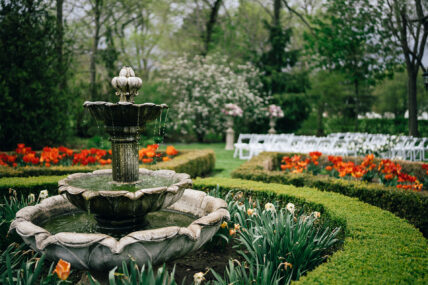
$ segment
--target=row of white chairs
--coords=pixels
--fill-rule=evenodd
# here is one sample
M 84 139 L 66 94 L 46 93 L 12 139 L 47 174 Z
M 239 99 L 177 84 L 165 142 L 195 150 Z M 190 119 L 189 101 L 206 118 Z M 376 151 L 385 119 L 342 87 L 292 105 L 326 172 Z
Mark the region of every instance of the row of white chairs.
M 382 134 L 354 133 L 334 133 L 325 137 L 305 136 L 300 136 L 292 134 L 240 134 L 238 140 L 234 145 L 235 146 L 234 157 L 238 157 L 241 159 L 249 159 L 263 151 L 307 153 L 314 151 L 318 151 L 328 155 L 354 156 L 363 155 L 370 153 L 374 153 L 383 158 L 411 160 L 412 161 L 424 161 L 428 160 L 428 138 L 418 138 L 406 136 L 394 136 Z

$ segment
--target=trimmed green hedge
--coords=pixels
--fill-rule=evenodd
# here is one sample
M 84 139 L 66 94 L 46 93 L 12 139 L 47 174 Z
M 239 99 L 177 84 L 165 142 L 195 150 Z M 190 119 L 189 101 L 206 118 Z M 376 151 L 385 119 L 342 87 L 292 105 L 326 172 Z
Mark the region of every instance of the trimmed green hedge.
M 403 190 L 391 187 L 387 187 L 378 184 L 347 180 L 321 176 L 316 176 L 306 173 L 298 174 L 286 173 L 282 171 L 274 171 L 268 170 L 277 168 L 279 162 L 277 158 L 283 156 L 283 153 L 262 153 L 242 165 L 232 173 L 232 177 L 250 180 L 286 184 L 290 184 L 300 187 L 304 186 L 313 187 L 325 191 L 337 192 L 352 197 L 356 197 L 362 201 L 381 208 L 390 211 L 398 216 L 406 219 L 420 229 L 425 236 L 428 237 L 428 194 L 421 192 L 422 193 Z
M 177 169 L 177 172 L 184 172 L 189 174 L 193 177 L 205 175 L 209 173 L 214 169 L 215 163 L 215 156 L 213 150 L 183 150 L 172 160 L 164 162 L 160 162 L 155 165 L 141 165 L 142 167 L 150 169 Z M 63 175 L 81 172 L 91 172 L 98 169 L 106 169 L 111 168 L 111 165 L 82 166 L 54 166 L 48 167 L 30 166 L 13 168 L 11 167 L 0 167 L 0 177 L 21 177 L 44 176 L 54 175 L 53 176 Z
M 62 176 L 49 176 L 27 177 L 10 177 L 0 178 L 0 196 L 9 196 L 9 189 L 11 188 L 17 191 L 18 196 L 22 194 L 23 195 L 28 195 L 31 193 L 38 195 L 41 190 L 47 189 L 51 195 L 58 195 L 58 181 L 62 179 L 67 177 L 67 175 Z
M 193 178 L 196 177 L 205 175 L 209 173 L 214 169 L 215 163 L 215 155 L 213 150 L 196 150 L 194 151 L 188 151 L 170 161 L 162 162 L 146 168 L 155 170 L 160 169 L 170 169 L 180 173 L 189 173 Z M 0 178 L 0 196 L 9 195 L 9 188 L 15 189 L 18 193 L 18 195 L 22 194 L 27 195 L 31 193 L 38 194 L 39 190 L 47 189 L 50 194 L 57 194 L 58 188 L 58 181 L 66 177 L 68 175 L 61 175 L 59 176 L 48 176 L 26 177 L 8 177 Z M 93 168 L 85 172 L 94 170 Z
M 209 149 L 205 149 L 201 150 L 196 150 L 186 151 L 182 154 L 169 161 L 158 163 L 147 168 L 155 170 L 160 169 L 170 169 L 175 171 L 178 173 L 185 173 L 189 174 L 192 178 L 206 175 L 210 173 L 214 170 L 215 164 L 215 154 L 213 150 Z
M 297 188 L 291 185 L 271 184 L 238 179 L 218 178 L 195 179 L 194 187 L 203 190 L 215 188 L 218 184 L 223 191 L 240 190 L 258 198 L 269 199 L 276 199 L 282 202 L 292 202 L 300 206 L 308 206 L 318 211 L 332 219 L 346 225 L 346 236 L 344 242 L 343 249 L 336 252 L 326 262 L 307 274 L 295 283 L 304 284 L 428 284 L 428 276 L 426 272 L 428 266 L 428 246 L 427 241 L 420 232 L 407 222 L 395 216 L 391 213 L 361 202 L 354 198 L 347 197 L 336 193 L 319 191 L 309 187 Z

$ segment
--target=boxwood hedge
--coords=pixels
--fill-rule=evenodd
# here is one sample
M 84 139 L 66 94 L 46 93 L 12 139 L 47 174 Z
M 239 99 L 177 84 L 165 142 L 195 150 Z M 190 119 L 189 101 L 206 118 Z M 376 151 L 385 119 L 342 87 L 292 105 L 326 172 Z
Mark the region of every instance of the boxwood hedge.
M 190 151 L 187 151 L 171 160 L 146 167 L 153 170 L 162 169 L 170 169 L 180 173 L 187 173 L 194 177 L 202 176 L 208 174 L 214 169 L 215 163 L 215 155 L 213 150 L 194 150 Z M 58 181 L 66 177 L 68 175 L 57 175 L 53 176 L 21 177 L 8 177 L 0 178 L 0 196 L 9 195 L 9 188 L 12 188 L 18 192 L 27 195 L 31 193 L 37 194 L 41 189 L 47 189 L 52 194 L 56 194 L 58 190 Z M 64 171 L 62 174 L 74 173 L 79 171 L 86 172 L 95 170 L 95 168 L 77 168 L 72 171 L 69 169 Z
M 279 162 L 278 157 L 282 157 L 284 153 L 262 153 L 242 165 L 232 173 L 232 177 L 244 179 L 285 184 L 290 184 L 300 187 L 304 186 L 313 187 L 325 191 L 337 192 L 352 197 L 356 197 L 362 201 L 389 211 L 401 217 L 406 219 L 420 229 L 425 236 L 428 237 L 428 195 L 424 192 L 416 192 L 389 187 L 378 184 L 347 180 L 321 176 L 316 176 L 306 173 L 297 174 L 285 173 L 282 171 L 269 170 L 276 168 Z
M 320 191 L 316 189 L 305 187 L 299 188 L 290 185 L 272 184 L 245 180 L 224 178 L 207 178 L 205 179 L 196 179 L 194 187 L 202 190 L 211 189 L 218 185 L 220 189 L 227 191 L 232 190 L 240 190 L 263 199 L 276 199 L 283 202 L 292 202 L 301 206 L 308 206 L 318 211 L 332 219 L 346 225 L 346 235 L 342 249 L 336 252 L 325 262 L 295 283 L 300 284 L 428 284 L 428 276 L 425 271 L 428 267 L 428 246 L 427 241 L 420 232 L 406 221 L 399 218 L 391 213 L 349 197 L 336 193 Z

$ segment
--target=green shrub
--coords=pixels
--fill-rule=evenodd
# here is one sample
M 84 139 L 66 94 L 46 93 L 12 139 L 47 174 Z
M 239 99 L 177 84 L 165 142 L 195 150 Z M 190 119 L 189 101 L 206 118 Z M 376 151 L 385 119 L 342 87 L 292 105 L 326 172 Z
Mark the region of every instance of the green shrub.
M 428 236 L 428 194 L 421 192 L 416 192 L 408 191 L 373 183 L 369 183 L 358 181 L 353 181 L 320 176 L 316 176 L 306 173 L 295 174 L 268 170 L 277 168 L 280 160 L 277 158 L 292 154 L 277 153 L 262 153 L 244 164 L 232 173 L 232 177 L 244 179 L 284 184 L 291 184 L 298 187 L 306 186 L 316 188 L 325 191 L 337 192 L 350 197 L 356 197 L 362 201 L 389 211 L 401 217 L 406 219 L 420 229 L 425 236 Z M 320 157 L 320 164 L 322 162 Z
M 28 177 L 12 177 L 0 178 L 0 197 L 5 197 L 9 195 L 9 189 L 13 189 L 17 191 L 18 196 L 22 195 L 27 196 L 32 193 L 33 194 L 38 195 L 41 190 L 48 190 L 49 194 L 52 195 L 58 194 L 58 181 L 67 177 L 66 175 L 62 176 L 50 176 Z
M 187 173 L 193 178 L 206 175 L 210 173 L 214 170 L 215 164 L 215 155 L 214 151 L 209 149 L 203 150 L 180 151 L 184 153 L 180 155 L 169 161 L 158 163 L 147 168 L 154 170 L 163 169 L 168 169 L 176 171 L 178 173 Z
M 208 178 L 194 180 L 194 187 L 203 190 L 209 190 L 219 185 L 219 190 L 228 192 L 233 189 L 243 191 L 249 195 L 264 200 L 275 200 L 294 203 L 303 208 L 307 207 L 320 212 L 322 216 L 326 215 L 338 224 L 342 224 L 346 234 L 342 250 L 335 252 L 329 259 L 295 283 L 308 284 L 399 284 L 403 283 L 412 284 L 426 284 L 428 280 L 426 273 L 428 266 L 428 246 L 427 241 L 420 232 L 407 222 L 395 216 L 391 213 L 361 202 L 354 198 L 347 197 L 336 193 L 319 191 L 315 189 L 306 187 L 298 188 L 290 185 L 270 184 L 246 180 L 222 178 Z

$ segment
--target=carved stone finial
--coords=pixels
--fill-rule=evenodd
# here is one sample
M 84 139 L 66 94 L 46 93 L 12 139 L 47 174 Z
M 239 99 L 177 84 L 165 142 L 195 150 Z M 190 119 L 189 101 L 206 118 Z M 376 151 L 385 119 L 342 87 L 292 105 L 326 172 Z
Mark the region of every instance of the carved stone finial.
M 129 102 L 134 103 L 134 97 L 138 95 L 138 89 L 140 89 L 142 85 L 142 81 L 139 77 L 135 77 L 135 74 L 132 68 L 126 66 L 121 69 L 118 77 L 114 77 L 111 82 L 113 87 L 116 89 L 116 95 L 121 97 L 120 98 L 119 102 Z

